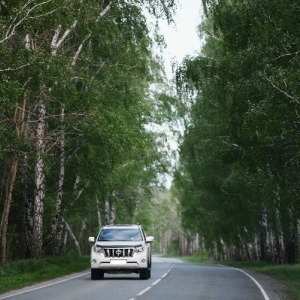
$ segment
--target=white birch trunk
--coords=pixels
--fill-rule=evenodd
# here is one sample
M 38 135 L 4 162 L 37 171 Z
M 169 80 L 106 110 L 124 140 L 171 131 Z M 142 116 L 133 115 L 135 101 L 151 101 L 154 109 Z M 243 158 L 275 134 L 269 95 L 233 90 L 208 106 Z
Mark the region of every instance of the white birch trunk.
M 68 236 L 68 232 L 66 229 L 63 242 L 63 247 L 65 248 L 67 244 Z
M 69 223 L 65 220 L 63 221 L 65 222 L 67 231 L 69 232 L 71 237 L 73 240 L 75 244 L 75 246 L 77 250 L 78 255 L 81 255 L 81 250 L 80 245 L 76 237 L 76 236 L 73 231 Z
M 36 187 L 34 203 L 33 229 L 32 242 L 32 257 L 38 259 L 42 257 L 43 253 L 42 244 L 43 246 L 43 217 L 44 209 L 45 187 L 45 168 L 44 161 L 45 145 L 46 109 L 45 105 L 42 99 L 40 99 L 38 105 L 38 118 L 36 132 L 36 142 L 37 156 L 35 170 L 35 185 Z
M 100 198 L 96 197 L 97 214 L 98 220 L 98 225 L 100 229 L 102 227 L 101 212 L 99 206 L 99 199 Z
M 55 248 L 54 250 L 56 254 L 59 254 L 61 250 L 65 245 L 65 241 L 62 241 L 63 231 L 65 222 L 63 216 L 66 216 L 68 212 L 68 209 L 71 208 L 80 197 L 83 192 L 84 188 L 79 189 L 79 186 L 80 180 L 79 176 L 76 176 L 76 179 L 74 185 L 74 197 L 72 197 L 72 201 L 69 204 L 69 206 L 64 208 L 64 210 L 61 210 L 60 215 L 60 219 L 59 217 L 57 221 L 58 221 L 56 229 L 56 233 Z
M 106 200 L 105 203 L 105 222 L 106 224 L 110 224 L 110 204 L 108 200 Z
M 116 208 L 114 204 L 110 204 L 109 200 L 106 200 L 105 203 L 105 220 L 106 224 L 113 224 L 115 222 L 116 216 Z
M 65 132 L 64 119 L 65 117 L 64 106 L 62 106 L 61 111 L 60 120 L 61 120 L 60 141 L 60 169 L 58 183 L 58 187 L 56 201 L 56 207 L 55 212 L 52 218 L 51 233 L 50 241 L 54 242 L 54 250 L 55 254 L 59 254 L 59 252 L 61 241 L 61 228 L 59 228 L 60 224 L 60 220 L 62 208 L 63 187 L 65 175 Z
M 110 223 L 113 224 L 115 223 L 116 215 L 116 207 L 113 203 L 111 206 L 110 221 Z

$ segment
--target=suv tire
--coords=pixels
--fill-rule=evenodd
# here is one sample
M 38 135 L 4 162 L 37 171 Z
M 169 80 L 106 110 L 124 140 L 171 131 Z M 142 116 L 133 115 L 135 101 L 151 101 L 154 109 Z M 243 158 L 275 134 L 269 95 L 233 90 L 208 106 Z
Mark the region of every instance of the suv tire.
M 141 269 L 140 272 L 140 279 L 145 280 L 149 279 L 151 276 L 151 268 L 146 268 L 148 269 Z
M 96 280 L 103 279 L 104 278 L 104 274 L 103 270 L 95 269 L 91 269 L 91 278 L 92 280 Z

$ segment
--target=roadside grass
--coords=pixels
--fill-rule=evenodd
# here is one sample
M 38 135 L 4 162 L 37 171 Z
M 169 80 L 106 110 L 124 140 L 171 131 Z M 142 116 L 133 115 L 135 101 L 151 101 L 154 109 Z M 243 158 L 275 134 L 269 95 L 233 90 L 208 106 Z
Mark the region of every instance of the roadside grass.
M 14 261 L 7 263 L 4 267 L 0 267 L 0 293 L 2 293 L 15 289 L 27 286 L 46 280 L 52 279 L 57 277 L 84 270 L 89 268 L 89 256 L 75 256 L 53 256 L 38 260 L 31 259 Z
M 250 262 L 244 262 L 222 261 L 221 264 L 228 266 L 242 269 L 255 271 L 269 276 L 273 278 L 278 280 L 287 286 L 287 291 L 289 296 L 291 300 L 296 300 L 300 299 L 300 263 L 294 264 L 284 264 L 280 265 L 272 263 L 260 262 L 256 261 Z M 196 263 L 200 263 L 211 262 L 200 257 L 196 256 L 190 257 L 180 257 L 180 259 L 190 262 Z

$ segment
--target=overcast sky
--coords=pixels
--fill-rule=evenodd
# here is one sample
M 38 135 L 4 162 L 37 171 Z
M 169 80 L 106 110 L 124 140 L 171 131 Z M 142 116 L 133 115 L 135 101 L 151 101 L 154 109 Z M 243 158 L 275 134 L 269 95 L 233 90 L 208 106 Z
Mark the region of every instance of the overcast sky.
M 169 25 L 164 21 L 160 20 L 159 25 L 160 33 L 164 36 L 167 47 L 162 53 L 165 61 L 165 68 L 166 74 L 169 80 L 172 80 L 174 75 L 172 72 L 172 60 L 180 63 L 185 56 L 190 55 L 194 55 L 200 51 L 201 45 L 200 38 L 198 37 L 197 28 L 201 22 L 202 9 L 201 6 L 201 0 L 177 0 L 179 3 L 177 9 L 176 15 L 174 16 L 175 24 Z M 168 145 L 172 151 L 177 151 L 178 145 L 176 138 L 173 133 L 174 128 L 170 131 L 168 127 L 170 124 L 161 127 L 159 126 L 155 127 L 153 123 L 151 126 L 151 130 L 157 131 L 161 130 L 167 134 L 168 138 Z M 165 180 L 166 180 L 165 185 L 168 189 L 170 187 L 172 179 L 172 175 L 166 175 Z M 176 163 L 177 158 L 174 158 L 172 163 Z M 177 130 L 179 125 L 175 125 Z
M 197 26 L 200 24 L 202 11 L 201 4 L 202 0 L 179 0 L 177 11 L 175 18 L 176 25 L 169 25 L 165 22 L 161 22 L 160 27 L 161 33 L 164 35 L 167 46 L 167 49 L 165 50 L 166 72 L 168 77 L 172 76 L 171 62 L 175 59 L 176 61 L 181 62 L 185 55 L 192 55 L 196 53 L 200 49 L 201 45 L 200 40 L 197 33 Z

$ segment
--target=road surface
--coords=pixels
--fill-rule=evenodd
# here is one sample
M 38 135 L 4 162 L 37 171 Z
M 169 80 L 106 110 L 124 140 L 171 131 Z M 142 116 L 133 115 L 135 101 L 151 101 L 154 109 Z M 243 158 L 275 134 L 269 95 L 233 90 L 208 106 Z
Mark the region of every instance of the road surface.
M 223 300 L 277 300 L 282 299 L 273 291 L 272 287 L 267 284 L 259 277 L 251 275 L 241 270 L 213 264 L 198 264 L 186 263 L 174 258 L 153 257 L 152 274 L 150 280 L 140 280 L 138 275 L 134 274 L 113 275 L 105 274 L 104 280 L 91 280 L 89 270 L 52 280 L 4 294 L 0 294 L 0 299 L 19 300 L 87 300 L 165 300 L 171 299 L 186 300 L 206 299 Z

